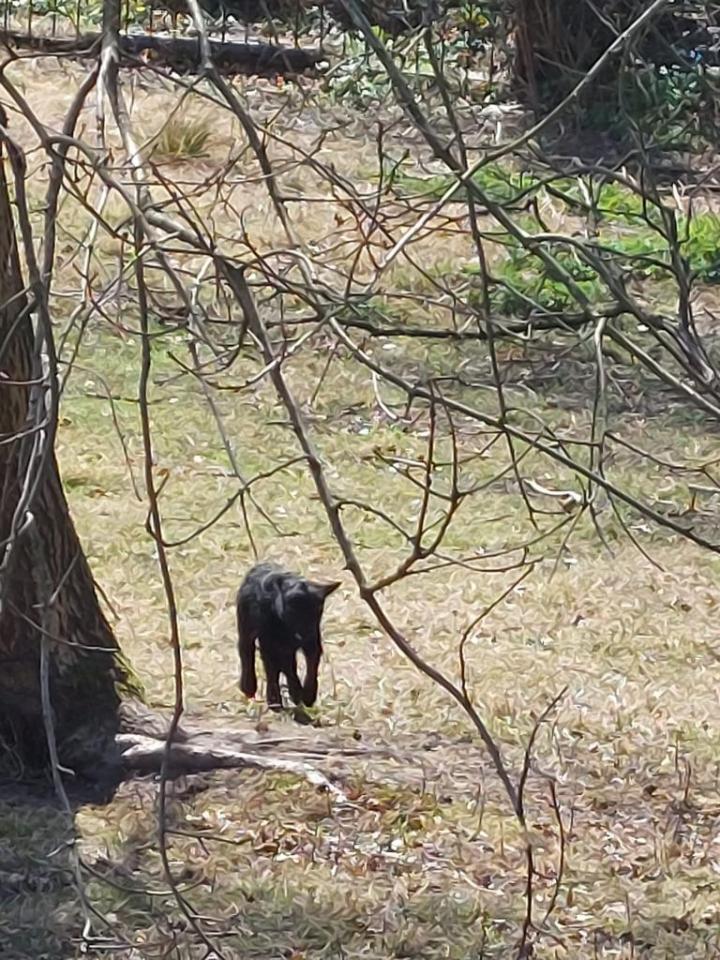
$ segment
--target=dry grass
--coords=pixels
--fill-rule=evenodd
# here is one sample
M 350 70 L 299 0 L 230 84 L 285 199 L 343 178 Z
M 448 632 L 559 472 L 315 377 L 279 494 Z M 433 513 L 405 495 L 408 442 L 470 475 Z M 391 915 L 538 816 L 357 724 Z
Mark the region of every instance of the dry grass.
M 211 139 L 212 132 L 207 121 L 201 118 L 176 117 L 171 118 L 161 126 L 160 130 L 152 139 L 150 154 L 153 161 L 178 162 L 185 162 L 208 157 L 210 153 Z
M 538 711 L 566 684 L 569 688 L 552 725 L 541 733 L 530 791 L 530 823 L 539 850 L 538 917 L 552 894 L 560 848 L 545 775 L 554 774 L 567 838 L 567 868 L 556 910 L 536 953 L 539 957 L 712 956 L 717 950 L 718 743 L 717 560 L 635 523 L 632 528 L 662 569 L 647 563 L 608 519 L 613 554 L 601 549 L 589 525 L 581 525 L 556 569 L 557 539 L 535 575 L 472 634 L 467 648 L 472 694 L 515 771 Z M 523 912 L 523 847 L 497 782 L 459 710 L 400 656 L 376 627 L 347 578 L 328 606 L 318 728 L 302 736 L 328 756 L 318 764 L 341 778 L 352 802 L 333 811 L 325 797 L 292 778 L 246 771 L 195 777 L 174 785 L 172 825 L 207 838 L 175 837 L 170 848 L 175 874 L 227 958 L 509 957 Z M 58 456 L 75 518 L 97 579 L 112 600 L 120 642 L 144 678 L 150 703 L 166 707 L 174 697 L 166 614 L 151 541 L 143 530 L 146 506 L 134 497 L 129 468 L 140 483 L 142 453 L 137 406 L 138 345 L 134 337 L 94 323 L 86 333 L 62 409 Z M 109 804 L 78 804 L 76 820 L 90 901 L 109 923 L 95 956 L 156 956 L 175 937 L 177 958 L 207 956 L 184 923 L 162 874 L 155 834 L 155 784 L 139 781 L 125 784 Z M 243 701 L 237 689 L 232 596 L 253 555 L 238 505 L 213 527 L 170 553 L 180 612 L 188 712 L 197 718 L 296 736 L 295 726 Z M 13 959 L 78 956 L 82 915 L 67 864 L 67 825 L 45 805 L 7 797 L 0 818 L 2 955 Z M 200 388 L 169 357 L 183 351 L 184 333 L 157 328 L 152 415 L 158 470 L 168 471 L 162 502 L 167 539 L 181 539 L 222 506 L 237 487 Z M 402 431 L 381 418 L 366 374 L 341 358 L 331 366 L 312 408 L 314 432 L 333 483 L 346 495 L 372 493 L 373 502 L 398 519 L 413 516 L 418 491 L 378 460 L 377 450 L 417 457 L 426 448 L 422 430 Z M 513 574 L 472 575 L 455 567 L 407 580 L 390 591 L 386 606 L 425 657 L 457 678 L 457 639 L 482 607 L 499 594 Z M 258 552 L 316 576 L 336 578 L 342 561 L 305 471 L 298 465 L 261 484 L 257 497 L 284 535 L 250 509 Z M 244 210 L 243 225 L 261 250 L 279 241 L 240 137 L 224 115 L 227 156 L 214 136 L 213 163 L 236 157 L 238 180 L 223 207 L 204 191 L 192 165 L 180 166 L 175 182 L 196 183 L 195 207 L 230 245 L 239 241 L 233 211 Z M 276 464 L 295 446 L 273 394 L 265 384 L 250 394 L 218 394 L 223 421 L 247 476 Z M 522 539 L 529 530 L 512 483 L 490 485 L 452 533 L 453 549 L 471 551 Z M 663 405 L 621 412 L 627 434 L 667 455 L 714 450 L 716 439 Z M 348 525 L 371 572 L 387 571 L 402 551 L 373 517 L 348 514 Z M 324 150 L 362 186 L 372 165 L 373 145 L 337 136 Z M 324 204 L 299 203 L 292 213 L 302 237 L 321 242 L 339 228 L 330 199 Z M 418 248 L 439 273 L 469 256 L 468 239 L 459 228 Z M 287 366 L 300 399 L 308 402 L 326 364 L 321 342 Z M 682 487 L 659 468 L 618 457 L 612 474 L 631 485 L 652 481 L 669 497 Z M 427 364 L 456 370 L 459 354 L 448 346 L 426 351 L 407 343 L 392 355 L 398 369 Z M 566 427 L 588 423 L 581 378 L 546 415 Z M 136 88 L 133 117 L 142 126 L 166 101 L 167 93 Z M 391 746 L 396 758 L 336 756 L 331 745 Z M 487 358 L 480 347 L 462 347 L 469 371 L 487 376 Z M 424 278 L 400 265 L 387 281 L 421 291 Z M 476 479 L 491 478 L 505 454 L 495 451 L 472 467 Z M 109 387 L 130 460 L 127 466 L 104 393 Z M 526 466 L 545 482 L 566 480 L 537 460 Z M 483 439 L 465 424 L 461 452 L 476 452 Z M 276 93 L 248 92 L 270 118 Z M 282 135 L 313 139 L 292 114 Z M 533 401 L 556 396 L 553 382 L 539 378 Z M 257 368 L 249 355 L 232 370 L 238 382 Z M 36 75 L 26 94 L 39 105 L 47 91 Z M 306 187 L 308 171 L 288 167 L 288 183 Z M 62 112 L 59 98 L 41 111 L 55 123 Z

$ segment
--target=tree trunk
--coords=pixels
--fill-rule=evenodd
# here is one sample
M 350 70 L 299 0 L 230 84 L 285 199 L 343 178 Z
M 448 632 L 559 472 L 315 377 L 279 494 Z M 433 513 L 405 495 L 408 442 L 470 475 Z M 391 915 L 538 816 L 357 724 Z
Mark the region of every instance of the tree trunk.
M 110 756 L 109 745 L 116 732 L 122 691 L 138 692 L 123 661 L 115 637 L 99 605 L 93 580 L 70 516 L 52 449 L 46 459 L 33 495 L 23 503 L 23 488 L 28 476 L 28 443 L 37 433 L 31 429 L 31 381 L 38 368 L 35 333 L 23 281 L 3 159 L 0 154 L 0 770 L 42 765 L 48 757 L 41 675 L 42 635 L 46 637 L 49 701 L 60 761 L 68 766 L 97 765 L 99 759 Z

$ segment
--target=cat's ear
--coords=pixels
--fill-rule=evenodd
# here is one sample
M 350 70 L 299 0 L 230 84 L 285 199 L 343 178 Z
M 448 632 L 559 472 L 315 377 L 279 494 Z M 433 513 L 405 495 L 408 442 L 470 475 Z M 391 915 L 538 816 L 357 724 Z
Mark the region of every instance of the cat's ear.
M 329 583 L 313 583 L 311 586 L 316 595 L 323 601 L 331 594 L 337 590 L 341 585 L 341 581 L 334 581 Z

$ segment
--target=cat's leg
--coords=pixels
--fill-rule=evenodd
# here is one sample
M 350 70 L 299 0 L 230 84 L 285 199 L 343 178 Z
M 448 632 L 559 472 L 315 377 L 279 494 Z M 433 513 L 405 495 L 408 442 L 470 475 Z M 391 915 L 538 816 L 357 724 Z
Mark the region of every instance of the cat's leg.
M 257 692 L 256 657 L 256 636 L 251 624 L 242 608 L 241 604 L 237 605 L 238 648 L 240 663 L 240 689 L 248 698 L 254 698 Z
M 318 693 L 318 672 L 322 653 L 322 649 L 314 649 L 310 651 L 305 651 L 306 667 L 306 674 L 303 686 L 302 700 L 306 706 L 313 706 L 316 701 Z
M 282 672 L 284 673 L 287 681 L 289 695 L 296 705 L 302 704 L 303 700 L 303 688 L 297 672 L 296 652 L 294 651 L 284 659 Z
M 266 698 L 269 709 L 277 711 L 282 709 L 282 697 L 280 687 L 280 675 L 282 664 L 274 653 L 275 652 L 263 648 L 262 637 L 260 643 L 260 651 L 265 669 L 267 682 L 266 691 Z

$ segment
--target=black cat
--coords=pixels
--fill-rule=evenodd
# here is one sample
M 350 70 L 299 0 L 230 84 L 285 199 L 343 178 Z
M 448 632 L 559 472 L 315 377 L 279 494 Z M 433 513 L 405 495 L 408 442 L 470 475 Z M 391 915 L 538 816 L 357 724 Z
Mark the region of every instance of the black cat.
M 290 696 L 296 705 L 312 706 L 316 701 L 318 689 L 318 670 L 322 654 L 320 626 L 325 599 L 340 586 L 339 582 L 324 584 L 312 582 L 270 563 L 263 563 L 255 566 L 248 572 L 237 594 L 238 645 L 240 660 L 240 687 L 245 696 L 254 697 L 257 690 L 257 679 L 255 666 L 256 640 L 265 669 L 267 682 L 267 701 L 270 708 L 276 710 L 282 707 L 279 677 L 284 673 Z M 296 660 L 299 649 L 303 652 L 306 663 L 306 674 L 303 684 L 299 679 Z

